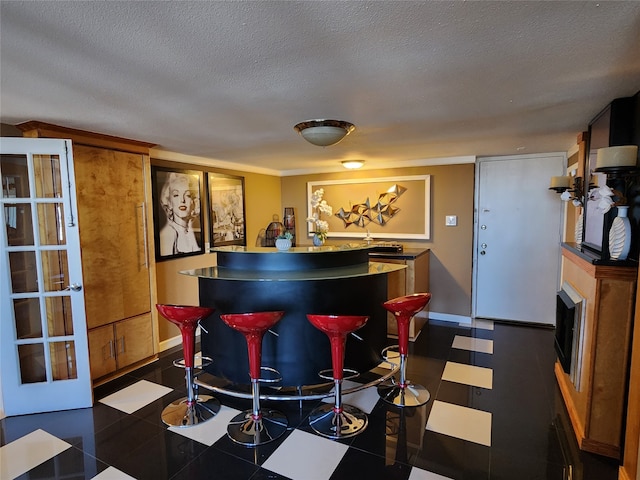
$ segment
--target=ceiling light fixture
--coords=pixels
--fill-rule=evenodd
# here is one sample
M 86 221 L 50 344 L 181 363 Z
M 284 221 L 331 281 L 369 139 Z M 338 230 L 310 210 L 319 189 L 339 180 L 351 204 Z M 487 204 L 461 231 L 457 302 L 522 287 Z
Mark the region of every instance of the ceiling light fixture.
M 328 146 L 333 145 L 339 142 L 347 135 L 356 129 L 354 125 L 346 121 L 325 119 L 320 119 L 316 120 L 309 120 L 296 124 L 293 128 L 301 134 L 304 139 L 313 144 L 319 146 Z
M 364 165 L 364 161 L 362 160 L 346 160 L 341 162 L 344 167 L 348 169 L 356 169 L 360 168 Z

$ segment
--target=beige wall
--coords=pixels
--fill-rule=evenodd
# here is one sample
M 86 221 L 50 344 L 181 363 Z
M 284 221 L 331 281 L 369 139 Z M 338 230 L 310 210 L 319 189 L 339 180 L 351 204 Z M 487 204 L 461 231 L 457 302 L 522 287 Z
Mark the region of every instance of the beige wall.
M 272 216 L 276 214 L 282 217 L 282 211 L 280 199 L 281 193 L 281 185 L 280 178 L 275 176 L 258 174 L 180 163 L 151 159 L 152 165 L 214 172 L 245 177 L 245 204 L 247 245 L 253 246 L 260 230 L 267 227 L 272 220 Z M 215 254 L 205 254 L 164 261 L 156 263 L 157 303 L 199 305 L 197 278 L 178 273 L 183 270 L 215 265 Z M 158 322 L 160 343 L 179 334 L 179 330 L 174 325 L 159 317 Z M 208 228 L 206 216 L 204 229 Z
M 325 180 L 371 178 L 412 175 L 431 175 L 431 239 L 427 241 L 398 239 L 406 247 L 422 247 L 431 249 L 430 268 L 430 288 L 433 295 L 430 305 L 430 312 L 468 317 L 471 313 L 472 256 L 474 197 L 474 164 L 467 164 L 403 168 L 280 177 L 156 160 L 152 159 L 152 165 L 212 171 L 245 177 L 245 198 L 247 237 L 247 245 L 254 245 L 259 231 L 269 225 L 275 213 L 282 219 L 283 207 L 293 207 L 296 215 L 296 236 L 298 245 L 310 245 L 311 241 L 306 234 L 306 202 L 307 182 Z M 207 254 L 156 263 L 157 295 L 158 303 L 175 303 L 198 304 L 197 279 L 178 273 L 183 270 L 215 264 L 215 255 Z M 177 327 L 159 318 L 159 337 L 162 342 L 179 334 Z M 457 227 L 445 227 L 445 215 L 458 215 Z M 328 244 L 336 244 L 354 239 L 329 238 Z
M 412 175 L 431 175 L 431 240 L 426 241 L 398 239 L 406 247 L 423 247 L 431 249 L 430 268 L 430 290 L 433 295 L 430 305 L 430 312 L 464 316 L 471 316 L 472 251 L 473 243 L 474 181 L 474 164 L 431 166 L 324 174 L 292 176 L 282 178 L 282 207 L 294 207 L 296 218 L 296 236 L 298 245 L 312 243 L 306 234 L 306 226 L 307 206 L 306 202 L 307 182 L 322 180 L 372 178 Z M 458 215 L 458 223 L 457 227 L 445 227 L 445 215 Z M 333 244 L 354 239 L 330 238 L 326 243 Z M 362 236 L 366 235 L 364 228 Z

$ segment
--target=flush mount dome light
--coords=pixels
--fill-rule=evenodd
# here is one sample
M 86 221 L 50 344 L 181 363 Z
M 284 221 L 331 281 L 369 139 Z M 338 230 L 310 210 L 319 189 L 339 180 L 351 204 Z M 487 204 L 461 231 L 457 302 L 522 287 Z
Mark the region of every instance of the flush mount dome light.
M 333 145 L 339 142 L 347 135 L 356 129 L 354 125 L 346 121 L 325 119 L 308 120 L 295 125 L 294 129 L 301 134 L 304 139 L 313 144 L 319 146 L 328 146 Z
M 341 162 L 344 167 L 348 169 L 356 169 L 361 168 L 364 164 L 364 160 L 346 160 Z

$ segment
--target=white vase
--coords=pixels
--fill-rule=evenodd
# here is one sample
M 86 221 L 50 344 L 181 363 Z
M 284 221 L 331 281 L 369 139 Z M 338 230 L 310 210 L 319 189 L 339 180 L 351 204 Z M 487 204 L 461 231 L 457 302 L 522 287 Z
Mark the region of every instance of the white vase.
M 613 221 L 609 233 L 609 248 L 610 258 L 616 260 L 626 260 L 629 252 L 631 241 L 631 228 L 628 216 L 628 206 L 617 206 L 618 214 Z
M 577 247 L 580 247 L 582 242 L 583 236 L 583 213 L 581 212 L 578 217 L 576 222 L 575 229 L 575 242 Z
M 278 250 L 285 251 L 290 249 L 292 245 L 292 243 L 290 239 L 283 238 L 279 238 L 275 240 L 275 245 Z

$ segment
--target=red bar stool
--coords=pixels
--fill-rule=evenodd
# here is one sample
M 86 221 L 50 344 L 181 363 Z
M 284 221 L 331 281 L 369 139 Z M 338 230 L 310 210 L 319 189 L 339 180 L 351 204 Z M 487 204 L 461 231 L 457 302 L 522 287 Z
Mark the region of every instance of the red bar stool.
M 215 398 L 207 395 L 197 396 L 197 386 L 194 382 L 195 331 L 200 321 L 213 313 L 214 309 L 206 307 L 157 304 L 156 307 L 160 314 L 180 329 L 182 336 L 182 343 L 184 359 L 183 364 L 173 363 L 178 366 L 184 366 L 187 392 L 187 396 L 173 402 L 163 410 L 161 418 L 166 425 L 177 427 L 187 427 L 202 423 L 214 417 L 220 409 L 220 402 Z
M 431 298 L 431 293 L 417 293 L 395 298 L 383 303 L 383 307 L 394 315 L 397 321 L 398 339 L 398 347 L 400 355 L 400 380 L 398 384 L 393 379 L 391 385 L 383 384 L 378 386 L 378 393 L 385 402 L 401 407 L 419 406 L 427 403 L 430 398 L 430 393 L 424 386 L 410 383 L 406 378 L 406 364 L 408 353 L 409 329 L 412 318 L 428 304 Z M 382 355 L 386 358 L 387 350 L 394 349 L 396 345 L 385 348 Z
M 364 326 L 368 320 L 369 316 L 329 315 L 306 314 L 311 324 L 326 334 L 329 338 L 331 346 L 332 367 L 334 386 L 334 405 L 325 404 L 316 408 L 310 413 L 309 422 L 312 429 L 317 433 L 325 437 L 333 439 L 348 438 L 364 431 L 368 423 L 367 415 L 357 407 L 342 403 L 342 383 L 344 376 L 344 355 L 346 340 L 346 336 Z
M 274 370 L 261 366 L 262 340 L 265 332 L 275 325 L 284 315 L 284 311 L 274 311 L 272 312 L 266 312 L 219 315 L 223 322 L 233 329 L 237 330 L 245 336 L 247 343 L 252 391 L 252 409 L 244 411 L 234 417 L 230 422 L 227 429 L 228 435 L 232 441 L 250 447 L 264 444 L 276 439 L 284 433 L 289 425 L 286 415 L 276 410 L 261 410 L 259 387 L 261 369 Z

